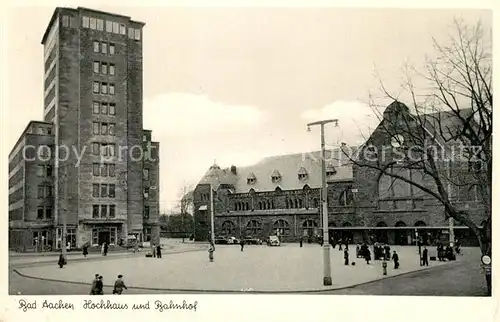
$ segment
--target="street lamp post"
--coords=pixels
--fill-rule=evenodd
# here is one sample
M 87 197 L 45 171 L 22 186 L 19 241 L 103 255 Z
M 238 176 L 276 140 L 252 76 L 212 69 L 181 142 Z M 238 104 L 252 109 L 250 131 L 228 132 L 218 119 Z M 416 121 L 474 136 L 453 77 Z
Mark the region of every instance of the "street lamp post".
M 215 245 L 215 241 L 214 222 L 214 209 L 213 192 L 213 188 L 211 184 L 210 187 L 210 212 L 211 230 L 211 235 L 210 237 L 212 245 Z
M 327 193 L 326 172 L 326 165 L 325 161 L 326 157 L 325 146 L 324 129 L 324 125 L 330 123 L 335 123 L 336 126 L 338 126 L 338 119 L 327 120 L 319 121 L 307 124 L 309 131 L 311 126 L 320 125 L 321 129 L 321 146 L 322 182 L 322 211 L 323 233 L 323 260 L 324 270 L 323 285 L 326 286 L 332 285 L 331 269 L 330 264 L 330 247 L 329 243 L 328 220 Z

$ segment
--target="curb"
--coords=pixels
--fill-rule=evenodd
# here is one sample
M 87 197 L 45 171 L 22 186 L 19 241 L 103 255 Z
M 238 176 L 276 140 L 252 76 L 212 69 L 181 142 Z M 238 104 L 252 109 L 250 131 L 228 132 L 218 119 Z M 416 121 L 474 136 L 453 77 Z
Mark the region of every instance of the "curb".
M 302 294 L 321 293 L 334 291 L 354 288 L 385 280 L 420 272 L 435 269 L 452 265 L 458 263 L 458 261 L 453 262 L 448 262 L 442 265 L 422 268 L 417 270 L 401 273 L 401 274 L 382 277 L 372 280 L 347 286 L 334 287 L 311 290 L 299 290 L 293 291 L 289 290 L 281 291 L 257 291 L 251 290 L 247 291 L 241 290 L 214 290 L 192 289 L 174 289 L 162 288 L 129 286 L 128 289 L 148 290 L 161 291 L 184 293 L 201 293 L 224 294 L 226 293 L 239 294 Z M 30 276 L 20 273 L 17 269 L 12 268 L 13 271 L 22 277 L 38 280 L 81 285 L 92 285 L 91 283 L 74 281 L 69 281 Z M 113 285 L 103 285 L 106 287 L 113 287 Z
M 80 258 L 70 259 L 71 262 L 94 261 L 100 260 L 101 261 L 106 261 L 124 258 L 130 258 L 134 256 L 128 256 L 133 253 L 128 253 L 126 254 L 122 254 L 110 256 L 99 256 L 84 258 L 86 257 Z M 9 265 L 12 269 L 17 268 L 28 268 L 32 267 L 51 266 L 57 261 L 42 261 L 40 262 L 36 262 L 15 264 Z M 163 255 L 177 254 L 191 252 L 202 251 L 206 248 L 201 248 L 199 249 L 180 250 L 176 251 L 166 252 Z

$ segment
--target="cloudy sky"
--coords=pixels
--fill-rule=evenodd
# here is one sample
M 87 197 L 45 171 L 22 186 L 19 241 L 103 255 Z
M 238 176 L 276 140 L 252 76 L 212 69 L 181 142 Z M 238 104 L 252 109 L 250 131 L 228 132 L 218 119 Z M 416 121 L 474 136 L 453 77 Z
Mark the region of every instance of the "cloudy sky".
M 471 24 L 481 20 L 486 27 L 491 27 L 491 12 L 482 10 L 295 8 L 153 8 L 97 6 L 93 9 L 115 12 L 146 23 L 144 33 L 144 127 L 153 130 L 153 140 L 161 142 L 161 209 L 166 210 L 175 206 L 180 190 L 184 185 L 195 184 L 215 160 L 220 166 L 242 166 L 251 164 L 266 156 L 314 150 L 320 148 L 319 128 L 306 132 L 306 122 L 334 116 L 340 120 L 339 127 L 327 129 L 327 142 L 331 147 L 341 142 L 355 144 L 378 123 L 367 103 L 369 93 L 380 96 L 377 72 L 391 91 L 399 93 L 404 63 L 409 62 L 420 67 L 426 54 L 432 56 L 431 35 L 444 42 L 453 18 L 462 18 Z M 3 48 L 9 62 L 7 69 L 8 91 L 5 95 L 7 123 L 4 139 L 9 151 L 29 121 L 43 119 L 43 49 L 40 41 L 55 7 L 26 7 L 9 10 L 3 31 L 9 45 Z

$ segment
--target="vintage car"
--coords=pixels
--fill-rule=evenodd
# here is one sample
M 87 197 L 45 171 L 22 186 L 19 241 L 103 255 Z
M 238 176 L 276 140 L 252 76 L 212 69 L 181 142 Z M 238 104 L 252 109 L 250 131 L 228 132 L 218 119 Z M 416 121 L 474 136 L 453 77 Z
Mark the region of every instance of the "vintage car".
M 267 245 L 270 246 L 280 246 L 280 241 L 278 237 L 279 236 L 273 235 L 271 237 L 270 235 L 268 239 L 267 240 Z
M 239 244 L 240 242 L 240 240 L 233 236 L 231 237 L 229 237 L 228 240 L 228 244 Z
M 262 245 L 262 240 L 258 238 L 250 237 L 252 236 L 247 236 L 244 240 L 245 244 L 252 245 Z
M 228 239 L 224 237 L 220 236 L 216 237 L 215 238 L 215 244 L 228 244 Z

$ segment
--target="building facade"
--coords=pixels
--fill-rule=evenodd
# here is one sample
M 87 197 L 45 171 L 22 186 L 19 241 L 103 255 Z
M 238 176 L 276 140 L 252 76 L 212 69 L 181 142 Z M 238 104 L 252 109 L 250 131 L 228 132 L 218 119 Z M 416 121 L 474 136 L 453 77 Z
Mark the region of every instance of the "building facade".
M 67 241 L 74 247 L 79 247 L 85 243 L 119 245 L 132 235 L 142 241 L 158 241 L 159 237 L 159 143 L 151 141 L 151 131 L 143 129 L 143 65 L 142 40 L 144 23 L 135 21 L 129 17 L 83 8 L 56 8 L 42 40 L 44 48 L 44 122 L 31 122 L 9 156 L 9 177 L 14 179 L 9 184 L 9 203 L 10 247 L 16 249 L 36 249 L 57 248 L 61 246 L 63 223 L 67 225 Z M 39 195 L 31 205 L 30 188 L 41 179 L 51 192 Z M 46 151 L 51 156 L 46 161 L 38 152 L 30 159 L 26 154 L 30 151 Z M 43 176 L 32 173 L 40 173 L 42 164 L 45 168 Z
M 196 240 L 208 240 L 210 231 L 210 187 L 214 188 L 213 199 L 216 236 L 256 237 L 265 238 L 272 234 L 278 234 L 285 241 L 296 241 L 301 238 L 321 236 L 322 223 L 321 214 L 321 161 L 319 152 L 269 157 L 251 167 L 222 169 L 216 165 L 211 166 L 194 190 L 195 236 Z M 395 179 L 388 175 L 381 175 L 379 170 L 364 166 L 361 152 L 368 144 L 382 150 L 384 146 L 390 146 L 393 138 L 382 122 L 363 146 L 351 148 L 343 147 L 326 153 L 328 191 L 327 195 L 329 232 L 335 240 L 348 239 L 355 243 L 379 241 L 390 244 L 407 245 L 415 244 L 417 238 L 430 245 L 455 237 L 465 245 L 476 245 L 477 241 L 469 229 L 458 222 L 446 219 L 443 206 L 432 196 L 404 181 Z M 466 210 L 477 224 L 484 224 L 484 204 L 480 200 L 476 186 L 463 181 L 463 185 L 446 186 L 452 201 L 460 209 Z M 471 174 L 462 162 L 451 162 L 443 171 L 450 171 L 449 177 L 465 178 Z M 434 183 L 429 177 L 421 176 L 418 172 L 403 167 L 399 170 L 404 176 L 431 188 Z M 396 103 L 387 107 L 384 119 L 390 120 L 394 115 L 391 111 L 400 109 L 408 111 L 404 104 Z

